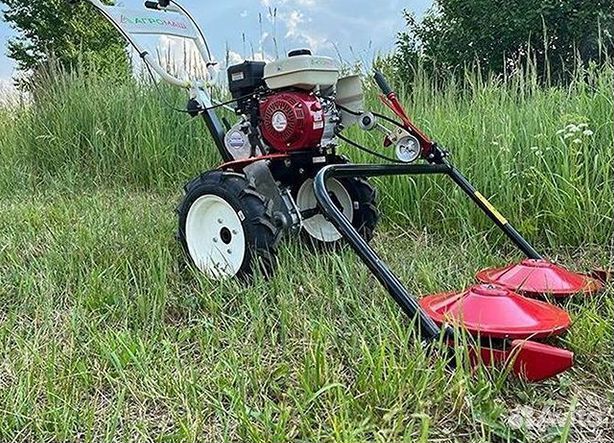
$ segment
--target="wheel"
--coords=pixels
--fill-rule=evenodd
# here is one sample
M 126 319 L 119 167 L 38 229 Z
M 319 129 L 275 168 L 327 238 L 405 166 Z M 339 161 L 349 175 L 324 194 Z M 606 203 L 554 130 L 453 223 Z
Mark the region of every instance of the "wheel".
M 341 179 L 328 179 L 327 187 L 335 204 L 363 237 L 368 241 L 372 240 L 379 217 L 377 206 L 377 192 L 365 178 L 343 178 Z M 309 243 L 318 247 L 331 247 L 337 245 L 342 238 L 341 234 L 337 230 L 322 214 L 318 213 L 314 215 L 308 214 L 317 208 L 317 202 L 313 188 L 313 179 L 307 179 L 299 188 L 296 194 L 296 203 L 302 213 L 308 212 L 303 222 L 303 237 Z
M 185 196 L 178 209 L 179 226 L 178 238 L 191 262 L 195 267 L 213 279 L 235 277 L 243 279 L 251 277 L 258 268 L 266 276 L 270 276 L 274 270 L 276 248 L 282 233 L 275 223 L 270 208 L 269 201 L 254 188 L 243 175 L 220 171 L 210 171 L 202 174 L 191 181 L 185 186 Z

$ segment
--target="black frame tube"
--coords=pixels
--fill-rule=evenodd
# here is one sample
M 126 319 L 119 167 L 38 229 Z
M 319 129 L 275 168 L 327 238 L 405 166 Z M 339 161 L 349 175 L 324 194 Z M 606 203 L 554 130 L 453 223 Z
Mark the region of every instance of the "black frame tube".
M 321 169 L 314 179 L 314 192 L 320 209 L 348 242 L 361 259 L 409 318 L 416 318 L 422 339 L 431 341 L 439 337 L 441 330 L 437 325 L 423 310 L 417 301 L 353 226 L 334 203 L 326 186 L 327 180 L 331 178 L 368 177 L 406 175 L 425 175 L 444 174 L 449 176 L 496 225 L 531 259 L 541 259 L 541 256 L 488 201 L 485 197 L 476 190 L 466 178 L 449 162 L 443 157 L 432 164 L 388 164 L 370 165 L 340 164 L 328 165 Z M 446 327 L 445 335 L 448 340 L 454 336 L 452 329 Z
M 211 109 L 208 109 L 201 113 L 208 130 L 224 162 L 229 162 L 235 160 L 228 151 L 225 145 L 224 140 L 226 132 L 215 110 Z
M 480 192 L 476 190 L 464 175 L 447 160 L 444 157 L 439 164 L 445 165 L 450 168 L 447 174 L 472 200 L 507 236 L 529 259 L 542 260 L 543 256 L 538 253 L 533 247 L 499 212 Z
M 411 295 L 398 278 L 388 267 L 358 232 L 351 223 L 335 205 L 326 187 L 326 182 L 329 178 L 338 177 L 354 177 L 363 176 L 368 177 L 398 175 L 437 174 L 448 173 L 450 168 L 446 165 L 365 165 L 344 164 L 340 165 L 329 165 L 325 167 L 315 176 L 314 189 L 318 205 L 325 215 L 339 231 L 358 255 L 400 307 L 405 314 L 411 319 L 416 318 L 417 326 L 423 340 L 432 341 L 440 336 L 441 331 L 437 324 L 422 310 L 415 297 Z M 447 336 L 452 339 L 452 329 L 446 329 Z

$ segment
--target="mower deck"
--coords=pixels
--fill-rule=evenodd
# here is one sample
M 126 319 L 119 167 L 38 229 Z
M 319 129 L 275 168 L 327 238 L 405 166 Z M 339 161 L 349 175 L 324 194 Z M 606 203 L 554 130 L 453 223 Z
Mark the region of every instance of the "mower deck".
M 510 290 L 498 286 L 482 284 L 474 286 L 460 293 L 453 292 L 431 295 L 420 299 L 420 305 L 434 321 L 440 325 L 447 324 L 460 325 L 469 332 L 477 336 L 492 338 L 511 339 L 531 339 L 544 338 L 561 334 L 569 328 L 571 320 L 567 312 L 553 305 L 524 297 Z
M 415 317 L 421 340 L 436 342 L 443 333 L 444 343 L 454 344 L 455 331 L 452 325 L 460 326 L 474 336 L 479 343 L 470 350 L 472 363 L 498 366 L 509 365 L 514 374 L 528 381 L 538 381 L 557 375 L 573 366 L 573 353 L 569 351 L 532 340 L 564 333 L 570 325 L 569 315 L 561 309 L 550 304 L 524 297 L 503 286 L 492 284 L 475 286 L 464 292 L 439 294 L 427 297 L 418 302 L 345 217 L 331 199 L 326 184 L 330 178 L 441 174 L 447 174 L 470 196 L 480 202 L 479 207 L 486 212 L 520 249 L 531 255 L 540 256 L 493 207 L 473 188 L 461 174 L 444 159 L 437 164 L 423 165 L 331 165 L 324 168 L 316 176 L 314 187 L 320 209 L 342 235 L 410 319 Z
M 527 259 L 518 264 L 510 265 L 500 268 L 486 269 L 477 273 L 476 277 L 480 282 L 495 284 L 521 293 L 528 296 L 539 297 L 545 294 L 559 298 L 566 297 L 576 294 L 592 294 L 601 290 L 603 286 L 599 281 L 588 276 L 572 272 L 545 260 L 537 260 Z

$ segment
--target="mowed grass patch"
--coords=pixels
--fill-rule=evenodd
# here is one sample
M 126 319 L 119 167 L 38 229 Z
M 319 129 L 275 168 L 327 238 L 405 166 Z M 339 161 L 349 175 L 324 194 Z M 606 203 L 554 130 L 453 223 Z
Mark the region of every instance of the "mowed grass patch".
M 27 198 L 5 198 L 0 224 L 2 250 L 0 260 L 2 322 L 0 326 L 3 376 L 0 386 L 0 439 L 111 441 L 115 440 L 206 441 L 426 441 L 433 438 L 445 441 L 547 441 L 571 431 L 572 435 L 587 435 L 580 422 L 559 420 L 580 404 L 584 413 L 604 417 L 603 425 L 611 424 L 612 376 L 611 344 L 614 309 L 611 290 L 594 298 L 570 300 L 566 305 L 576 322 L 569 335 L 557 342 L 577 352 L 577 366 L 563 377 L 535 386 L 508 379 L 499 371 L 469 373 L 463 366 L 451 372 L 437 355 L 428 355 L 412 338 L 410 323 L 349 249 L 335 254 L 315 254 L 294 241 L 283 244 L 279 271 L 271 281 L 257 279 L 250 287 L 231 282 L 213 283 L 190 271 L 173 239 L 175 194 L 139 192 L 119 188 L 59 195 L 34 194 Z M 424 232 L 416 234 L 402 226 L 382 228 L 374 243 L 416 294 L 461 287 L 471 283 L 474 271 L 486 263 L 499 263 L 516 255 L 501 257 L 484 245 L 484 238 L 468 238 L 459 243 Z M 554 403 L 562 416 L 549 412 L 550 425 L 540 431 L 517 425 L 517 415 L 524 410 L 549 411 Z

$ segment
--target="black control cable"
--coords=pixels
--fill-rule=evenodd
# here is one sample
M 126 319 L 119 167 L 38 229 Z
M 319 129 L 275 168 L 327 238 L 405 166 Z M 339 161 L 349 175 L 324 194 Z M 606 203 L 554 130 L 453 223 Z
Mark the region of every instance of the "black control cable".
M 407 129 L 404 125 L 393 119 L 383 114 L 372 112 L 373 115 L 386 121 L 406 131 L 407 131 Z M 341 105 L 337 104 L 337 107 L 353 115 L 358 116 L 362 115 L 363 113 L 362 112 L 354 111 Z
M 339 134 L 337 134 L 337 137 L 346 143 L 366 153 L 389 162 L 398 163 L 406 163 L 396 159 L 395 159 L 379 153 L 370 149 Z
M 346 143 L 366 153 L 381 159 L 387 161 L 394 163 L 405 164 L 405 162 L 399 160 L 379 153 L 356 142 L 345 137 L 338 132 L 337 137 Z M 404 126 L 390 118 L 379 114 L 373 113 L 374 116 L 380 117 L 406 130 Z M 338 108 L 349 113 L 353 115 L 358 116 L 362 115 L 363 113 L 351 110 L 341 105 L 337 104 Z

